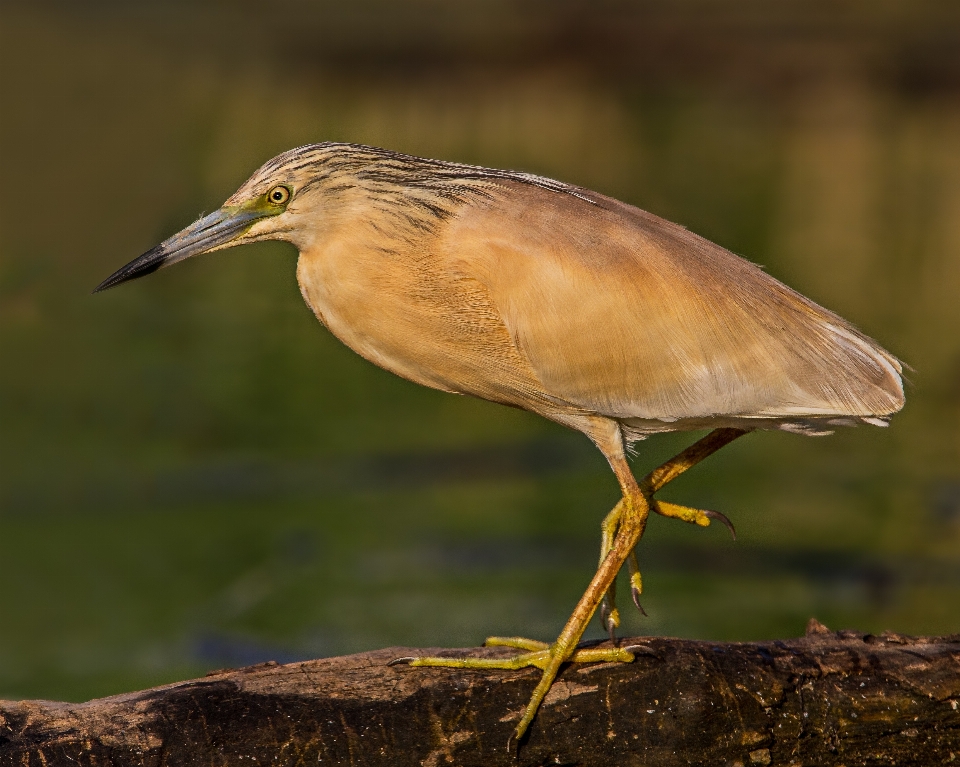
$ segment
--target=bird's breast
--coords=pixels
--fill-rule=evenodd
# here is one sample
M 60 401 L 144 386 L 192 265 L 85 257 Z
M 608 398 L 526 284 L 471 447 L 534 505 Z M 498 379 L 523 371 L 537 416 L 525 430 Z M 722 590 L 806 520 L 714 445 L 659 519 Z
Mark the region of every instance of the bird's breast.
M 355 236 L 335 237 L 317 247 L 301 251 L 297 274 L 303 297 L 320 321 L 343 343 L 376 365 L 416 383 L 446 391 L 472 395 L 499 402 L 526 407 L 543 398 L 540 387 L 506 329 L 483 284 L 431 250 L 433 243 L 426 238 L 415 244 L 379 241 L 375 231 L 361 231 Z

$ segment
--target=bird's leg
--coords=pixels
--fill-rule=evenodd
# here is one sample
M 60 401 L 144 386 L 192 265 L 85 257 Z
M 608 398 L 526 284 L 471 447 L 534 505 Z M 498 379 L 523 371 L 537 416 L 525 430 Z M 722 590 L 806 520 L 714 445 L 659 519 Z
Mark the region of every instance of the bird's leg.
M 515 731 L 515 737 L 518 741 L 528 728 L 557 675 L 562 664 L 568 660 L 579 661 L 584 650 L 577 650 L 576 646 L 594 613 L 615 579 L 620 569 L 633 550 L 643 533 L 649 513 L 649 503 L 633 481 L 631 475 L 632 492 L 625 494 L 620 504 L 619 524 L 611 547 L 557 639 L 547 652 L 548 656 L 541 679 L 535 690 Z M 596 660 L 633 661 L 634 655 L 629 648 L 597 648 L 593 652 L 597 654 Z
M 616 642 L 615 630 L 620 626 L 620 615 L 615 603 L 616 595 L 616 580 L 614 580 L 604 595 L 600 608 L 600 616 L 602 625 L 609 635 L 611 642 Z M 602 537 L 600 559 L 601 563 L 612 547 L 622 511 L 622 500 L 605 518 L 601 526 Z M 647 615 L 639 600 L 642 590 L 642 580 L 635 551 L 631 551 L 627 561 L 630 575 L 630 585 L 632 601 L 642 615 Z M 655 504 L 661 503 L 651 499 L 651 508 L 656 509 Z
M 629 492 L 617 506 L 620 511 L 616 531 L 610 548 L 556 641 L 552 645 L 516 637 L 492 637 L 486 641 L 488 645 L 515 647 L 526 651 L 512 658 L 476 658 L 410 657 L 397 659 L 391 663 L 407 663 L 412 666 L 426 666 L 474 669 L 517 669 L 529 666 L 540 668 L 543 673 L 514 732 L 514 738 L 518 741 L 528 728 L 564 662 L 632 662 L 635 656 L 633 650 L 646 649 L 641 647 L 577 648 L 578 644 L 589 622 L 619 571 L 644 531 L 649 512 L 648 501 L 634 481 L 624 460 L 622 469 L 629 475 Z
M 651 511 L 661 515 L 705 527 L 713 520 L 718 520 L 727 527 L 735 541 L 736 537 L 735 528 L 728 518 L 720 512 L 690 508 L 649 497 L 678 476 L 747 431 L 736 429 L 717 429 L 649 473 L 639 484 L 648 494 Z M 620 614 L 615 605 L 616 582 L 614 581 L 604 596 L 600 607 L 602 625 L 609 634 L 611 641 L 615 641 L 615 630 L 620 626 Z M 604 519 L 601 526 L 602 536 L 600 558 L 601 562 L 611 547 L 619 523 L 622 507 L 622 500 Z M 642 590 L 642 580 L 635 552 L 631 552 L 628 562 L 631 588 L 631 596 L 636 607 L 645 616 L 645 611 L 639 601 Z
M 729 428 L 720 428 L 714 430 L 667 461 L 646 475 L 639 484 L 642 489 L 650 494 L 655 493 L 667 484 L 721 448 L 748 432 L 748 430 Z
M 616 642 L 615 631 L 620 623 L 620 616 L 615 604 L 616 580 L 614 579 L 603 597 L 600 608 L 600 615 L 601 621 L 612 642 Z M 604 519 L 601 525 L 601 537 L 600 564 L 602 564 L 605 557 L 612 547 L 619 524 L 623 508 L 623 501 L 622 499 Z
M 721 448 L 747 432 L 741 429 L 721 428 L 713 431 L 706 436 L 646 475 L 639 484 L 647 494 L 651 496 L 671 481 Z M 713 520 L 718 520 L 728 528 L 735 539 L 736 535 L 733 525 L 726 516 L 717 511 L 695 509 L 651 498 L 651 509 L 657 514 L 705 527 Z
M 397 659 L 394 663 L 406 662 L 413 666 L 427 666 L 482 669 L 516 669 L 532 666 L 542 669 L 543 673 L 514 732 L 517 742 L 527 730 L 564 662 L 632 661 L 636 650 L 646 649 L 641 646 L 620 648 L 577 648 L 578 643 L 597 608 L 608 596 L 609 618 L 614 614 L 611 586 L 624 563 L 629 562 L 632 594 L 636 603 L 642 587 L 639 570 L 633 552 L 644 531 L 649 514 L 654 505 L 652 494 L 691 467 L 745 432 L 737 429 L 717 429 L 649 474 L 639 486 L 634 478 L 624 457 L 619 429 L 612 433 L 599 434 L 595 441 L 608 459 L 621 486 L 623 498 L 603 521 L 604 552 L 599 567 L 556 641 L 552 645 L 516 637 L 490 637 L 488 645 L 513 647 L 525 651 L 511 658 L 468 658 L 414 657 Z M 668 504 L 666 509 L 684 508 Z

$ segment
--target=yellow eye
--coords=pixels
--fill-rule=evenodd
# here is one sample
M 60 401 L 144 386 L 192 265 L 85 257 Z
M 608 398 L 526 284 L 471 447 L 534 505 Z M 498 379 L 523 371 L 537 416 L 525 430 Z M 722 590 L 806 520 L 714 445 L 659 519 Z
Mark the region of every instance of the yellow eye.
M 270 203 L 278 206 L 286 203 L 289 199 L 291 195 L 290 190 L 284 186 L 276 186 L 267 193 L 267 199 Z

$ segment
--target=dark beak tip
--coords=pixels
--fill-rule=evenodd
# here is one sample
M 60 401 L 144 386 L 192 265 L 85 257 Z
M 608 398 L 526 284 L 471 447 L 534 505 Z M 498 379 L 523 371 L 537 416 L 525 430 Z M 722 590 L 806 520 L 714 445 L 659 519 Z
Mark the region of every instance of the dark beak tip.
M 167 261 L 162 245 L 154 248 L 127 264 L 100 283 L 91 293 L 95 294 L 104 291 L 122 283 L 145 276 L 159 269 Z
M 92 292 L 93 295 L 107 290 L 129 280 L 141 275 L 137 274 L 135 275 L 125 276 L 121 273 L 125 270 L 122 270 L 112 275 L 99 284 Z

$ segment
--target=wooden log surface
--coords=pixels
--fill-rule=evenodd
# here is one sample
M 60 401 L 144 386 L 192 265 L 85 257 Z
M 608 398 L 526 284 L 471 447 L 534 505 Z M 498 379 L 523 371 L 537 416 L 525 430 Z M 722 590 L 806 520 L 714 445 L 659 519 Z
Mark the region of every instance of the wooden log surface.
M 205 678 L 78 704 L 38 701 L 0 702 L 0 765 L 358 765 L 483 765 L 651 765 L 938 765 L 960 762 L 960 635 L 936 638 L 832 632 L 812 621 L 805 638 L 777 641 L 726 643 L 657 638 L 623 640 L 650 648 L 632 663 L 565 667 L 517 754 L 507 748 L 509 736 L 539 676 L 539 671 L 473 671 L 387 666 L 388 660 L 420 652 L 451 653 L 400 648 L 284 665 L 269 664 L 212 673 Z M 502 649 L 488 648 L 468 651 L 484 655 L 504 654 Z

